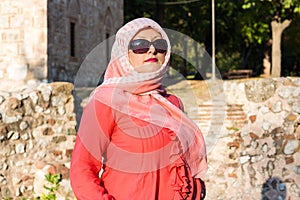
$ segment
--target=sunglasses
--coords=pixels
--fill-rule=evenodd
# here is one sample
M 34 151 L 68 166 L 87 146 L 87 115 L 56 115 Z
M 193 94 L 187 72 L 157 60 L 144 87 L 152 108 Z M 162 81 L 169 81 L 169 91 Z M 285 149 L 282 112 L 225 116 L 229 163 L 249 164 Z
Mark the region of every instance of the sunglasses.
M 166 40 L 162 39 L 158 39 L 152 42 L 149 41 L 144 39 L 135 39 L 137 40 L 132 40 L 129 45 L 129 49 L 130 49 L 136 54 L 141 54 L 145 53 L 149 51 L 151 45 L 153 45 L 157 53 L 166 53 L 167 51 L 168 45 Z

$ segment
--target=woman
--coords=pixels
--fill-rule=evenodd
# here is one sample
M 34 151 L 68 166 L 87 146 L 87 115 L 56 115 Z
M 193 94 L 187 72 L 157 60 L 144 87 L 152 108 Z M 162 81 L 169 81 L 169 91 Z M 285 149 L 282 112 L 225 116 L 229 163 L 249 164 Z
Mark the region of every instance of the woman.
M 84 109 L 72 157 L 70 177 L 72 187 L 77 199 L 114 199 L 119 200 L 138 199 L 159 199 L 163 200 L 176 199 L 199 199 L 203 192 L 200 185 L 207 168 L 205 144 L 201 133 L 197 126 L 182 112 L 183 107 L 180 99 L 173 95 L 167 94 L 162 85 L 162 80 L 167 68 L 171 52 L 169 39 L 161 27 L 151 19 L 143 18 L 138 18 L 126 24 L 117 32 L 115 41 L 112 50 L 111 60 L 105 74 L 103 83 L 93 91 L 88 103 Z M 99 178 L 100 170 L 104 171 Z

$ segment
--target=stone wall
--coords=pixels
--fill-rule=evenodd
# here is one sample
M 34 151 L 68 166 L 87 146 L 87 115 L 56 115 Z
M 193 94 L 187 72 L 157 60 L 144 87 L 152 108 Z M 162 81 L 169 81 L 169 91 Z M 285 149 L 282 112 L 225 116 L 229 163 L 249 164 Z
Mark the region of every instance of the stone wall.
M 48 50 L 48 79 L 51 81 L 65 81 L 74 82 L 75 77 L 78 70 L 85 57 L 99 44 L 115 34 L 118 28 L 120 28 L 123 23 L 123 1 L 119 0 L 110 1 L 102 0 L 62 0 L 60 1 L 48 1 Z M 110 49 L 106 49 L 106 44 L 96 55 L 106 61 L 107 60 L 106 56 L 109 55 L 105 52 L 110 52 Z M 71 34 L 74 40 L 73 43 L 73 56 L 71 51 L 72 41 Z M 71 22 L 74 26 L 74 33 L 71 32 Z M 85 77 L 85 81 L 89 81 L 89 77 Z M 105 61 L 103 66 L 108 66 Z M 100 73 L 97 78 L 101 77 Z M 98 73 L 96 71 L 92 73 Z
M 42 187 L 49 184 L 45 179 L 45 175 L 51 173 L 55 174 L 60 172 L 62 179 L 57 196 L 64 200 L 67 197 L 72 198 L 72 192 L 69 185 L 69 165 L 72 151 L 74 144 L 76 132 L 75 128 L 76 122 L 74 108 L 74 99 L 72 95 L 73 89 L 73 85 L 69 83 L 57 82 L 49 84 L 42 84 L 35 88 L 28 88 L 25 90 L 14 93 L 8 92 L 0 92 L 0 200 L 9 197 L 16 199 L 34 197 L 40 197 L 48 192 Z
M 16 84 L 21 85 L 26 81 L 32 79 L 37 79 L 42 80 L 47 78 L 47 0 L 29 0 L 25 1 L 15 0 L 1 0 L 0 3 L 0 82 L 1 88 L 13 88 Z
M 202 130 L 208 146 L 208 157 L 209 169 L 205 180 L 207 188 L 207 199 L 256 199 L 261 199 L 265 196 L 273 197 L 280 194 L 290 200 L 300 199 L 300 78 L 279 78 L 277 79 L 261 79 L 237 81 L 217 81 L 209 82 L 197 81 L 208 85 L 206 89 L 200 88 L 196 85 L 192 89 L 196 93 L 201 89 L 201 94 L 196 97 L 197 102 L 192 102 L 191 93 L 187 93 L 187 88 L 197 82 L 190 82 L 186 85 L 175 84 L 168 86 L 169 90 L 182 98 L 186 107 L 186 111 L 196 122 Z M 73 84 L 55 82 L 50 84 L 42 84 L 35 88 L 28 88 L 15 93 L 9 92 L 0 92 L 0 185 L 1 190 L 0 198 L 11 197 L 18 199 L 25 197 L 39 196 L 46 192 L 42 187 L 46 184 L 45 175 L 49 173 L 61 173 L 63 179 L 57 196 L 63 199 L 73 198 L 73 194 L 70 188 L 68 175 L 71 155 L 74 144 L 76 132 L 75 130 L 76 122 L 74 109 Z M 203 90 L 209 90 L 210 96 L 204 95 Z
M 209 152 L 208 159 L 210 167 L 207 175 L 206 182 L 208 190 L 208 199 L 245 199 L 249 200 L 266 199 L 284 199 L 295 200 L 300 198 L 300 78 L 279 78 L 277 79 L 260 79 L 249 81 L 228 81 L 224 82 L 224 89 L 226 96 L 226 108 L 230 105 L 237 105 L 242 118 L 246 120 L 245 124 L 241 126 L 236 124 L 236 120 L 230 119 L 230 112 L 225 109 L 226 116 L 223 123 L 224 127 L 220 130 L 219 135 L 215 135 L 215 142 L 211 151 Z M 206 138 L 211 138 L 207 134 Z M 282 198 L 278 197 L 280 193 Z
M 63 81 L 74 82 L 76 74 L 85 57 L 99 44 L 115 34 L 117 30 L 123 23 L 123 0 L 108 1 L 104 0 L 54 0 L 0 0 L 0 89 L 12 90 L 25 84 L 38 84 L 42 82 Z M 96 54 L 105 60 L 104 65 L 105 66 L 111 44 L 106 44 Z M 96 79 L 100 80 L 101 74 L 98 74 Z M 88 83 L 90 78 L 85 77 Z

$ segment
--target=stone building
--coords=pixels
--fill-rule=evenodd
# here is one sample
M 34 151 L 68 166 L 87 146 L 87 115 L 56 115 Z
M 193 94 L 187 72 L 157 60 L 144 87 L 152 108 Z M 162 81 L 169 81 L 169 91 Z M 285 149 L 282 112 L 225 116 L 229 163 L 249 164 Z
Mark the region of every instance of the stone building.
M 77 72 L 86 55 L 98 44 L 113 35 L 116 31 L 123 23 L 123 0 L 117 0 L 112 1 L 102 0 L 28 0 L 24 1 L 18 0 L 0 0 L 0 90 L 14 90 L 20 86 L 41 82 L 62 81 L 66 81 L 73 82 Z

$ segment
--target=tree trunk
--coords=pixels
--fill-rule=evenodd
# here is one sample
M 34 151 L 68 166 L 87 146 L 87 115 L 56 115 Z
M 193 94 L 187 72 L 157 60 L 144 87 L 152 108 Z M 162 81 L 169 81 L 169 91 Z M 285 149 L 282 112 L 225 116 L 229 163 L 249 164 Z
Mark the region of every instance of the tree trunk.
M 271 66 L 270 57 L 268 52 L 265 52 L 264 56 L 265 54 L 265 56 L 263 60 L 263 73 L 262 77 L 270 77 L 270 72 Z
M 290 25 L 291 21 L 292 20 L 284 20 L 284 22 L 283 23 L 275 21 L 273 21 L 271 22 L 272 32 L 272 65 L 271 76 L 274 77 L 280 77 L 281 75 L 281 44 L 282 32 Z

